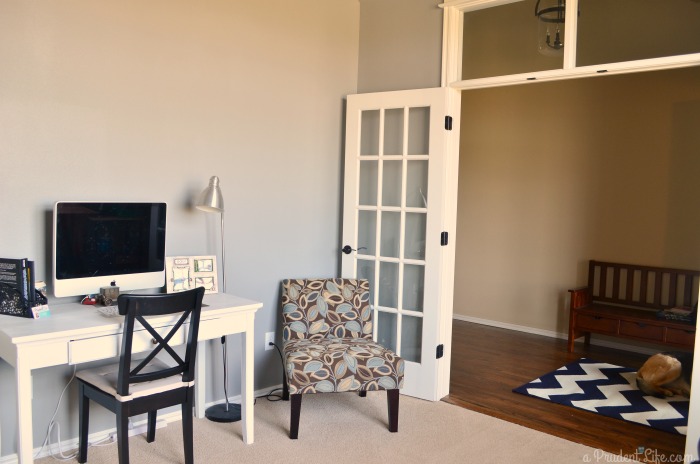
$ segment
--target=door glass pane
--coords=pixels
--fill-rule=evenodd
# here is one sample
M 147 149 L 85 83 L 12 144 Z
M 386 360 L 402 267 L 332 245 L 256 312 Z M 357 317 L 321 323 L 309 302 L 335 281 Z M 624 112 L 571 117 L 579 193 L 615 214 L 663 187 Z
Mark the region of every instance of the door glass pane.
M 402 176 L 402 161 L 385 161 L 383 164 L 383 168 L 382 203 L 383 206 L 401 206 L 401 190 L 402 184 L 401 180 Z
M 370 293 L 370 304 L 374 305 L 375 273 L 375 260 L 359 259 L 357 261 L 357 279 L 367 279 L 369 283 Z
M 379 110 L 367 110 L 361 112 L 360 155 L 363 156 L 377 156 L 379 153 L 379 124 L 380 120 L 379 115 Z
M 399 258 L 399 247 L 401 214 L 398 212 L 392 212 L 384 211 L 382 212 L 381 229 L 381 242 L 380 255 L 386 257 Z
M 369 255 L 376 255 L 376 231 L 377 215 L 376 211 L 359 211 L 358 214 L 358 254 Z
M 404 276 L 403 293 L 402 308 L 406 310 L 423 311 L 424 289 L 424 266 L 420 265 L 414 265 L 406 264 L 404 267 Z
M 389 313 L 381 311 L 378 311 L 378 315 L 376 327 L 377 333 L 377 342 L 385 347 L 397 352 L 397 315 L 393 313 Z
M 579 12 L 577 34 L 577 66 L 582 66 L 644 59 L 695 53 L 700 52 L 700 2 L 687 0 L 619 0 L 611 1 L 589 0 L 579 0 Z
M 380 262 L 380 269 L 378 290 L 378 301 L 380 306 L 394 308 L 398 308 L 398 264 L 389 262 Z
M 378 161 L 360 161 L 360 168 L 359 191 L 359 205 L 376 206 L 377 204 L 378 174 Z
M 409 361 L 420 363 L 421 361 L 422 331 L 423 319 L 418 317 L 408 316 L 402 316 L 401 340 L 401 347 L 400 356 Z
M 426 213 L 406 213 L 405 226 L 405 238 L 404 257 L 408 259 L 412 259 L 425 260 L 426 225 Z
M 406 195 L 406 207 L 414 207 L 427 208 L 428 177 L 428 160 L 415 160 L 407 162 Z
M 563 50 L 553 54 L 539 52 L 538 35 L 541 23 L 545 25 L 542 32 L 546 32 L 547 24 L 556 27 L 558 23 L 544 23 L 535 16 L 536 0 L 526 0 L 464 13 L 462 77 L 463 80 L 515 74 L 563 68 Z M 557 0 L 541 0 L 540 11 L 545 3 L 557 5 Z M 563 23 L 560 23 L 560 37 L 563 37 Z M 592 0 L 603 4 L 614 3 Z M 553 27 L 549 34 L 556 35 Z
M 409 109 L 409 118 L 407 155 L 429 155 L 429 149 L 430 114 L 430 107 L 415 107 Z
M 384 134 L 384 156 L 403 155 L 403 150 L 404 109 L 385 109 Z

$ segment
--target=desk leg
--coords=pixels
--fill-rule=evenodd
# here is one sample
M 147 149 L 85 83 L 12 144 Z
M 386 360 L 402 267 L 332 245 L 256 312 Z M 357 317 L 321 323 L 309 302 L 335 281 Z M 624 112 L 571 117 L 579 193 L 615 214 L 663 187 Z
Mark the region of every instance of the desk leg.
M 16 365 L 17 391 L 18 436 L 18 462 L 21 464 L 33 463 L 33 446 L 32 401 L 32 378 L 31 369 L 25 368 L 22 361 L 19 358 Z
M 206 372 L 207 358 L 207 340 L 198 342 L 196 361 L 195 402 L 195 417 L 200 419 L 205 417 Z
M 247 330 L 241 334 L 242 343 L 241 382 L 241 406 L 242 426 L 243 442 L 251 445 L 254 441 L 254 325 L 251 317 L 251 321 L 247 325 Z

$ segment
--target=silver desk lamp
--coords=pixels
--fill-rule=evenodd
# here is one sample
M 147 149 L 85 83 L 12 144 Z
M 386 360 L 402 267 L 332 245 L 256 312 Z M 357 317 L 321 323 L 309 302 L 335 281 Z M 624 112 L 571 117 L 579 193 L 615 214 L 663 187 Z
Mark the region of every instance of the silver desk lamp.
M 221 263 L 222 291 L 226 293 L 225 262 L 224 215 L 224 205 L 223 198 L 219 184 L 219 178 L 212 175 L 208 187 L 202 191 L 196 204 L 196 208 L 206 212 L 220 213 L 221 223 Z M 240 405 L 229 403 L 227 388 L 228 381 L 227 366 L 227 357 L 226 336 L 222 336 L 221 339 L 223 354 L 223 365 L 224 383 L 225 403 L 214 405 L 206 409 L 205 416 L 210 420 L 217 422 L 234 422 L 241 419 L 241 410 Z

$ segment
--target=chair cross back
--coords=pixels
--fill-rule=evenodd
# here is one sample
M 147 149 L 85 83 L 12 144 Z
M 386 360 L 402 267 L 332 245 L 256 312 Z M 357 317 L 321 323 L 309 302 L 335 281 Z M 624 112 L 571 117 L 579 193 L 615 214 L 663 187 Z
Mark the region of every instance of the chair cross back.
M 144 295 L 132 298 L 128 295 L 121 295 L 118 301 L 119 313 L 125 316 L 124 331 L 122 342 L 122 356 L 117 383 L 117 392 L 121 395 L 129 395 L 129 384 L 151 381 L 169 377 L 178 374 L 183 374 L 183 382 L 189 382 L 194 380 L 194 365 L 191 361 L 196 354 L 199 317 L 192 317 L 196 304 L 183 300 L 166 302 L 156 295 L 151 299 Z M 134 330 L 136 326 L 136 321 L 151 335 L 154 346 L 147 356 L 134 367 L 130 369 Z M 177 322 L 173 325 L 165 336 L 161 335 L 145 317 L 173 314 L 182 312 Z M 185 360 L 178 354 L 169 343 L 188 320 L 190 321 Z M 152 372 L 141 372 L 160 352 L 167 352 L 176 365 L 172 367 Z

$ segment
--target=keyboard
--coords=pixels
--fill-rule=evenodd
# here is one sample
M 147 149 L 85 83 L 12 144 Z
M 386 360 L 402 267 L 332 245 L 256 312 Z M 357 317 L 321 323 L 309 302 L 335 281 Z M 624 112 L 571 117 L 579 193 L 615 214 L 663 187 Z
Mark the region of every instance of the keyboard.
M 117 306 L 96 306 L 97 311 L 99 311 L 103 316 L 108 317 L 115 317 L 120 315 Z

